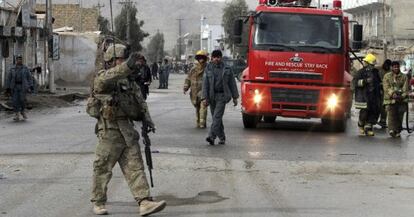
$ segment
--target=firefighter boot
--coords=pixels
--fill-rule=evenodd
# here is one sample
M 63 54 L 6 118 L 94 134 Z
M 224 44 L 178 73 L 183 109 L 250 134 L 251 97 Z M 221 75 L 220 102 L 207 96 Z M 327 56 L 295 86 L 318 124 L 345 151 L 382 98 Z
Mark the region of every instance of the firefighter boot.
M 108 213 L 107 208 L 106 210 L 105 205 L 97 205 L 95 204 L 93 208 L 93 210 L 94 214 L 99 215 L 107 215 Z
M 158 202 L 149 200 L 147 199 L 145 199 L 139 202 L 139 204 L 140 216 L 147 216 L 154 213 L 162 211 L 166 206 L 166 202 L 163 200 Z
M 16 116 L 12 119 L 15 121 L 19 121 L 20 120 L 20 116 L 19 112 L 16 112 L 15 115 Z
M 358 123 L 359 133 L 360 136 L 365 136 L 366 134 L 365 135 L 365 130 L 362 124 Z
M 358 127 L 359 129 L 359 135 L 361 136 L 365 136 L 365 131 L 363 127 Z
M 375 135 L 373 129 L 372 125 L 366 125 L 364 126 L 365 134 L 368 136 L 374 136 Z

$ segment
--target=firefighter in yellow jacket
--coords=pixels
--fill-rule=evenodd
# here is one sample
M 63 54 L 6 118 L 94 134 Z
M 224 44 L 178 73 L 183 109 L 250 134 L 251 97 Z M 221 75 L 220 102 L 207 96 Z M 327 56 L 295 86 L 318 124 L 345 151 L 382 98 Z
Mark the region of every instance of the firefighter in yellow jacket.
M 402 129 L 402 125 L 404 114 L 406 111 L 408 100 L 408 93 L 409 95 L 407 76 L 401 73 L 400 68 L 400 62 L 394 61 L 391 65 L 392 72 L 388 72 L 384 77 L 383 81 L 384 95 L 384 103 L 387 107 L 388 128 L 390 136 L 395 137 L 400 137 L 400 133 Z
M 201 50 L 196 53 L 195 58 L 197 61 L 194 67 L 190 71 L 185 81 L 183 91 L 185 95 L 188 90 L 190 90 L 190 98 L 192 103 L 196 109 L 196 128 L 206 128 L 207 111 L 207 107 L 202 103 L 201 104 L 203 78 L 204 70 L 207 64 L 208 57 L 206 51 Z

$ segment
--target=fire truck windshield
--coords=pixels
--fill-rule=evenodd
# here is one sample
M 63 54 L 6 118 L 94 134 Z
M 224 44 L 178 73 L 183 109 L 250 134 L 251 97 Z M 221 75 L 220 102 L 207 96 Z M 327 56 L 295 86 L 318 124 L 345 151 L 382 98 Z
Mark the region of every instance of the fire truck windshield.
M 333 53 L 341 52 L 342 48 L 342 37 L 341 18 L 336 16 L 299 14 L 283 13 L 272 13 L 264 12 L 255 18 L 254 44 L 254 48 L 260 50 L 294 51 L 312 52 Z

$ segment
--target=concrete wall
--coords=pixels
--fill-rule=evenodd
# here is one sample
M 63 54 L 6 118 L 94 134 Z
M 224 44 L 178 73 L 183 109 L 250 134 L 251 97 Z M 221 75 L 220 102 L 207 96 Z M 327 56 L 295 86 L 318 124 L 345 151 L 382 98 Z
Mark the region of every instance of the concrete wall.
M 370 40 L 372 45 L 378 47 L 382 47 L 382 40 L 386 37 L 388 42 L 390 42 L 392 46 L 399 46 L 410 47 L 414 42 L 414 22 L 412 18 L 412 8 L 414 8 L 414 0 L 367 0 L 359 2 L 349 3 L 349 7 L 345 11 L 353 15 L 353 19 L 364 25 L 364 38 Z M 386 6 L 384 11 L 384 1 Z M 385 20 L 383 19 L 384 15 L 385 10 Z
M 91 34 L 83 33 L 60 33 L 60 60 L 53 62 L 53 68 L 55 71 L 55 79 L 58 85 L 67 84 L 71 85 L 74 84 L 89 84 L 89 80 L 91 75 L 95 72 L 95 65 L 97 46 L 96 42 L 98 35 L 90 33 Z
M 409 40 L 413 43 L 414 37 L 414 21 L 413 16 L 414 0 L 387 0 L 390 2 L 392 10 L 392 22 L 393 28 L 394 38 L 397 42 L 404 43 L 404 41 Z

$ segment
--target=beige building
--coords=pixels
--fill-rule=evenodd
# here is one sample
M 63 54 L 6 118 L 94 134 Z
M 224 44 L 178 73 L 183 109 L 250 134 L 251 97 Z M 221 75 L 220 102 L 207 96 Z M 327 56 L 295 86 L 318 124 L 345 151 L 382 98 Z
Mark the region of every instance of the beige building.
M 371 47 L 382 47 L 384 40 L 385 38 L 391 48 L 404 49 L 409 49 L 414 43 L 414 21 L 412 17 L 413 16 L 414 0 L 353 0 L 351 1 L 344 1 L 344 10 L 348 13 L 352 14 L 352 18 L 364 26 L 364 39 L 368 41 Z

